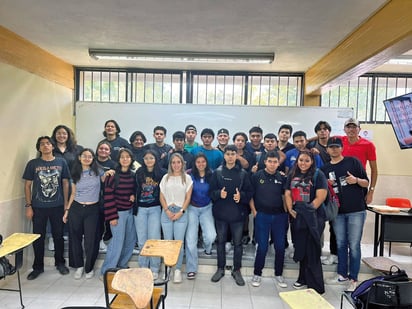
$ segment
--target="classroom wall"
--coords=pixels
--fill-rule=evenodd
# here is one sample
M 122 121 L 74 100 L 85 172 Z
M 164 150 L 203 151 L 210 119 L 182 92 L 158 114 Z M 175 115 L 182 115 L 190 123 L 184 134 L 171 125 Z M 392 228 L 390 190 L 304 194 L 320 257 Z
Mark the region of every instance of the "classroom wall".
M 40 135 L 51 135 L 53 128 L 59 124 L 65 124 L 72 127 L 73 121 L 73 91 L 67 88 L 28 72 L 7 64 L 0 62 L 0 91 L 1 95 L 0 112 L 0 139 L 1 143 L 0 162 L 0 233 L 5 236 L 15 232 L 30 231 L 27 221 L 24 216 L 24 202 L 22 173 L 27 161 L 36 156 L 35 144 L 37 139 Z

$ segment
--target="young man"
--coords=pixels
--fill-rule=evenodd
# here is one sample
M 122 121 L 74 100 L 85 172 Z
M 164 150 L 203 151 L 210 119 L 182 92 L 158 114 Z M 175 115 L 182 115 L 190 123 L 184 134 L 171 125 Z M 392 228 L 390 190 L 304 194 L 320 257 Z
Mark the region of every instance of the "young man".
M 286 153 L 285 168 L 286 174 L 290 170 L 291 170 L 293 166 L 300 151 L 301 151 L 308 148 L 306 148 L 307 142 L 307 136 L 305 132 L 301 131 L 296 131 L 293 135 L 293 143 L 295 147 L 294 149 L 290 150 Z M 317 169 L 318 168 L 320 168 L 323 164 L 323 163 L 319 155 L 315 154 L 314 156 Z
M 167 162 L 167 157 L 168 153 L 172 150 L 172 146 L 168 144 L 165 143 L 165 140 L 167 132 L 166 128 L 162 126 L 156 126 L 153 130 L 153 136 L 155 140 L 155 143 L 149 144 L 148 147 L 157 153 L 160 165 L 160 166 L 164 166 L 165 162 L 166 160 Z
M 287 124 L 282 124 L 284 125 L 281 125 L 278 131 L 278 148 L 285 153 L 295 147 L 292 143 L 288 142 L 293 132 L 293 129 L 291 125 Z
M 264 151 L 264 147 L 262 143 L 261 143 L 263 136 L 263 131 L 260 127 L 256 126 L 253 126 L 249 131 L 249 136 L 250 142 L 247 143 L 245 149 L 256 156 L 260 153 Z
M 256 162 L 254 166 L 252 166 L 251 171 L 252 173 L 256 173 L 257 171 L 265 168 L 264 157 L 265 159 L 265 154 L 271 151 L 278 151 L 279 157 L 279 162 L 281 163 L 285 161 L 286 155 L 281 151 L 278 148 L 277 138 L 275 134 L 271 133 L 269 133 L 264 136 L 263 148 L 262 152 L 256 154 L 255 158 L 255 162 Z
M 356 157 L 343 157 L 343 140 L 337 137 L 331 137 L 327 143 L 327 150 L 332 160 L 321 168 L 324 173 L 333 187 L 339 198 L 340 204 L 339 213 L 333 224 L 336 235 L 338 254 L 338 260 L 337 275 L 330 279 L 326 280 L 326 284 L 339 284 L 348 285 L 347 289 L 352 291 L 356 288 L 360 266 L 361 258 L 361 241 L 366 214 L 365 192 L 369 185 L 369 181 L 366 172 L 361 163 Z
M 217 135 L 217 139 L 218 143 L 217 148 L 219 150 L 223 153 L 226 146 L 228 145 L 229 141 L 229 132 L 227 129 L 223 128 L 221 129 L 219 129 Z
M 234 245 L 233 266 L 232 275 L 237 285 L 241 286 L 246 285 L 240 271 L 241 266 L 243 249 L 242 244 L 242 239 L 244 219 L 248 212 L 248 206 L 253 190 L 247 173 L 236 160 L 237 152 L 237 147 L 233 145 L 229 145 L 225 148 L 224 157 L 224 163 L 212 175 L 210 186 L 210 196 L 213 202 L 213 213 L 215 221 L 217 236 L 217 263 L 218 269 L 211 279 L 212 282 L 217 282 L 225 275 L 226 259 L 225 245 L 227 238 L 228 229 L 230 229 Z
M 343 156 L 352 156 L 358 158 L 362 164 L 365 169 L 368 161 L 371 173 L 370 180 L 370 186 L 366 198 L 366 203 L 369 204 L 372 202 L 375 188 L 377 182 L 378 174 L 376 151 L 375 145 L 371 142 L 359 136 L 360 128 L 359 120 L 358 122 L 355 118 L 350 118 L 345 122 L 344 129 L 346 136 L 341 137 L 343 144 Z
M 64 226 L 63 221 L 63 217 L 68 201 L 69 184 L 70 174 L 66 161 L 62 158 L 53 156 L 54 145 L 51 138 L 47 136 L 38 137 L 36 148 L 40 154 L 39 158 L 33 159 L 28 162 L 24 171 L 23 178 L 25 182 L 24 187 L 26 205 L 25 206 L 27 219 L 33 221 L 33 233 L 42 235 L 33 243 L 34 253 L 33 271 L 28 275 L 27 280 L 35 280 L 40 274 L 44 272 L 44 247 L 47 221 L 50 220 L 53 239 L 55 247 L 55 265 L 60 274 L 65 275 L 69 273 L 69 269 L 65 265 L 65 260 L 63 256 L 64 250 L 63 230 Z
M 283 270 L 285 251 L 285 242 L 288 223 L 288 214 L 285 207 L 283 199 L 285 178 L 276 170 L 279 166 L 279 154 L 275 151 L 270 151 L 265 154 L 264 162 L 265 168 L 253 174 L 251 182 L 254 189 L 254 194 L 249 204 L 253 215 L 255 219 L 255 239 L 257 247 L 254 265 L 254 275 L 252 279 L 252 286 L 258 287 L 261 283 L 261 277 L 265 262 L 266 255 L 268 250 L 269 237 L 270 235 L 274 245 L 275 253 L 275 278 L 279 287 L 286 288 L 287 284 L 282 276 Z
M 164 168 L 167 169 L 170 158 L 173 153 L 177 153 L 181 154 L 185 162 L 186 168 L 187 170 L 192 168 L 194 158 L 192 154 L 184 149 L 185 133 L 181 131 L 178 131 L 173 134 L 173 143 L 175 147 L 170 151 L 169 152 L 167 156 L 167 160 L 164 160 Z
M 189 152 L 191 152 L 192 149 L 199 146 L 199 144 L 195 141 L 197 134 L 197 130 L 195 126 L 193 125 L 187 125 L 185 129 L 185 136 L 186 140 L 184 145 L 184 149 Z
M 204 128 L 201 133 L 201 137 L 203 144 L 193 149 L 191 153 L 192 153 L 194 157 L 197 153 L 202 152 L 205 154 L 208 160 L 209 165 L 212 170 L 214 170 L 221 165 L 223 160 L 223 156 L 222 152 L 213 147 L 212 144 L 214 137 L 214 132 L 213 130 L 209 128 Z

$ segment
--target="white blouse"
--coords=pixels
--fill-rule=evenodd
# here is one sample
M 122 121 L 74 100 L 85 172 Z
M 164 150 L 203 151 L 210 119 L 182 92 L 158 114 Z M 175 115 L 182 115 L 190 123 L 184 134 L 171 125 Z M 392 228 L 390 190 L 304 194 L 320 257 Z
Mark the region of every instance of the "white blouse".
M 165 198 L 167 205 L 174 205 L 182 207 L 185 200 L 186 194 L 191 188 L 193 183 L 192 179 L 189 175 L 185 174 L 186 180 L 184 184 L 181 176 L 169 176 L 165 174 L 162 179 L 159 186 L 161 192 Z

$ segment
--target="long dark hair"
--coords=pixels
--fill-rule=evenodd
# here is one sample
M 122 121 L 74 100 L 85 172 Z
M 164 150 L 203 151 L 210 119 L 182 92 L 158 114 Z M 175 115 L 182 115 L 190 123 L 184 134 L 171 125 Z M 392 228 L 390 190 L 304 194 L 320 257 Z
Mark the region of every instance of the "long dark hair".
M 164 173 L 162 173 L 162 169 L 159 163 L 159 159 L 155 151 L 154 151 L 150 149 L 146 150 L 143 156 L 143 158 L 148 154 L 150 154 L 154 156 L 155 160 L 155 162 L 152 173 L 153 173 L 153 179 L 156 181 L 160 181 Z M 143 161 L 141 166 L 136 172 L 136 179 L 139 184 L 144 183 L 146 176 L 149 172 L 147 168 L 147 166 L 144 160 Z
M 73 131 L 68 127 L 64 125 L 59 125 L 54 128 L 54 129 L 51 137 L 55 145 L 57 146 L 57 144 L 56 135 L 58 130 L 63 129 L 67 132 L 68 138 L 66 142 L 66 147 L 69 152 L 73 152 L 76 151 L 77 142 Z
M 198 158 L 204 158 L 206 161 L 205 176 L 206 182 L 209 182 L 210 178 L 212 174 L 212 170 L 210 169 L 209 164 L 207 158 L 205 154 L 201 152 L 199 152 L 194 158 L 193 165 L 191 171 L 191 175 L 197 180 L 199 180 L 201 177 L 198 169 L 196 165 L 196 162 Z
M 312 162 L 312 164 L 308 171 L 305 174 L 303 180 L 308 180 L 312 179 L 315 173 L 317 167 L 316 166 L 316 161 L 315 161 L 313 153 L 309 150 L 305 149 L 306 150 L 299 151 L 299 153 L 292 169 L 290 172 L 290 174 L 292 178 L 302 173 L 298 165 L 298 161 L 301 155 L 307 155 L 311 158 Z
M 98 176 L 99 174 L 99 166 L 97 162 L 96 161 L 96 157 L 94 151 L 89 148 L 84 148 L 76 158 L 73 164 L 71 171 L 71 175 L 74 183 L 77 183 L 80 179 L 83 171 L 80 159 L 81 154 L 82 155 L 86 152 L 90 152 L 93 158 L 92 162 L 90 166 L 89 174 Z
M 133 162 L 134 158 L 133 154 L 130 149 L 124 148 L 123 148 L 119 150 L 119 152 L 118 157 L 116 163 L 117 164 L 115 169 L 114 180 L 114 188 L 116 189 L 119 183 L 120 179 L 120 173 L 127 173 L 132 176 L 134 177 L 134 173 L 132 170 Z M 120 160 L 121 154 L 124 152 L 128 153 L 131 159 L 131 162 L 126 172 L 122 172 L 122 167 L 120 163 Z

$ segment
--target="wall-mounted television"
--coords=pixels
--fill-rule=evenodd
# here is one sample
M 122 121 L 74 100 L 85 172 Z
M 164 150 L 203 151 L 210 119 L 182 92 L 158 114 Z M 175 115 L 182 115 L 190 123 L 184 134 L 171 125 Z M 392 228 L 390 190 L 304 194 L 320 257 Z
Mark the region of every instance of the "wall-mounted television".
M 401 149 L 405 149 L 412 148 L 412 92 L 404 95 L 393 98 L 387 99 L 383 101 L 394 131 Z

